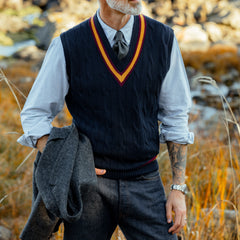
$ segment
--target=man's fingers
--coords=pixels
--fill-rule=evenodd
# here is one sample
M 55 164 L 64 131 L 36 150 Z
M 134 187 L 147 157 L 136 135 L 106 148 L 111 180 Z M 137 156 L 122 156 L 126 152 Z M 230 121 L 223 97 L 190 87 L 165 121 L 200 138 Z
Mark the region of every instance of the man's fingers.
M 173 234 L 180 232 L 182 228 L 183 228 L 186 223 L 185 217 L 186 219 L 185 215 L 182 215 L 181 222 L 180 221 L 180 225 L 174 232 L 173 230 Z
M 166 204 L 166 213 L 167 221 L 169 224 L 172 220 L 172 206 L 168 201 Z
M 95 168 L 96 175 L 103 175 L 107 172 L 106 171 L 105 169 L 101 169 Z
M 179 212 L 177 213 L 176 214 L 175 221 L 173 226 L 169 229 L 169 232 L 173 232 L 171 233 L 174 234 L 180 232 L 181 228 L 182 229 L 186 223 L 186 214 L 183 212 Z
M 176 233 L 181 227 L 181 215 L 176 212 L 175 219 L 173 226 L 169 229 L 169 232 Z

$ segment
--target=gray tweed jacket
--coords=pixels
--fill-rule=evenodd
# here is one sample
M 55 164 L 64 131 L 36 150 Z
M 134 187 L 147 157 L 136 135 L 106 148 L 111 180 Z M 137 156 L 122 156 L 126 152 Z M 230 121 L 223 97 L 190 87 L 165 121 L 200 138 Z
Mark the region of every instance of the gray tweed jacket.
M 53 128 L 48 139 L 47 144 L 42 154 L 38 152 L 34 165 L 33 180 L 33 200 L 31 213 L 25 226 L 20 236 L 20 239 L 25 240 L 45 240 L 49 238 L 53 232 L 58 229 L 59 224 L 62 220 L 72 222 L 78 220 L 81 216 L 83 206 L 82 201 L 81 194 L 87 187 L 96 187 L 97 178 L 95 172 L 94 161 L 92 149 L 89 139 L 84 134 L 79 134 L 76 127 L 73 123 L 71 126 L 60 128 Z

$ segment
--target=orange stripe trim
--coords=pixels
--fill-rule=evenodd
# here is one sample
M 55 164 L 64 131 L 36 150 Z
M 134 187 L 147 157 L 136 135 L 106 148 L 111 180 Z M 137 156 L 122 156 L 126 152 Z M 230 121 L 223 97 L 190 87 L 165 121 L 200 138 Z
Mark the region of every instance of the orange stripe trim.
M 139 39 L 138 41 L 136 50 L 133 58 L 126 70 L 121 73 L 119 72 L 111 62 L 103 46 L 96 28 L 95 26 L 93 16 L 90 21 L 91 22 L 91 26 L 95 39 L 101 54 L 106 64 L 110 70 L 120 83 L 122 85 L 132 70 L 136 63 L 140 54 L 142 47 L 145 34 L 145 20 L 143 16 L 144 15 L 139 15 L 140 17 L 140 23 L 141 25 Z

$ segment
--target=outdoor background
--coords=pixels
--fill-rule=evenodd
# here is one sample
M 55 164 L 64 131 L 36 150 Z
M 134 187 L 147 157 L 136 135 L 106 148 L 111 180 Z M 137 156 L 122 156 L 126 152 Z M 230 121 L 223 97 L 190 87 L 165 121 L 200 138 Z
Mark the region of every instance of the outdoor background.
M 222 239 L 231 240 L 240 239 L 239 211 L 240 207 L 240 132 L 239 124 L 240 114 L 240 1 L 221 1 L 183 0 L 179 1 L 159 0 L 150 0 L 144 3 L 143 13 L 171 26 L 174 30 L 182 52 L 191 89 L 193 101 L 189 122 L 190 130 L 195 133 L 195 144 L 189 146 L 186 175 L 186 181 L 189 191 L 186 197 L 188 212 L 187 225 L 179 235 L 179 239 L 197 240 L 218 240 Z M 32 192 L 31 184 L 32 180 L 32 169 L 36 151 L 18 144 L 16 140 L 22 133 L 20 118 L 20 113 L 30 89 L 36 77 L 51 39 L 68 29 L 93 15 L 98 7 L 97 0 L 0 0 L 0 152 L 0 240 L 17 239 L 30 213 Z M 161 145 L 161 151 L 158 157 L 159 167 L 162 179 L 165 185 L 166 194 L 168 194 L 172 176 L 166 145 Z M 65 108 L 57 117 L 53 124 L 60 127 L 71 123 L 71 117 Z M 113 238 L 118 239 L 124 239 L 118 229 Z M 55 235 L 55 239 L 62 239 L 62 229 Z

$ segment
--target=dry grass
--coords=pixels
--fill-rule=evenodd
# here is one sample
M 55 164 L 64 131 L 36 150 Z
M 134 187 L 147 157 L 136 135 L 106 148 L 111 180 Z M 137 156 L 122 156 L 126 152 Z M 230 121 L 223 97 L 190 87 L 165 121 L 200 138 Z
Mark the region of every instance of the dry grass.
M 189 192 L 186 199 L 188 211 L 188 223 L 180 235 L 182 239 L 193 240 L 206 240 L 211 239 L 218 240 L 222 239 L 231 240 L 239 240 L 240 237 L 239 232 L 240 228 L 239 223 L 240 195 L 240 168 L 239 164 L 240 158 L 240 139 L 238 129 L 239 120 L 228 114 L 218 124 L 226 124 L 226 136 L 224 140 L 219 140 L 219 133 L 217 130 L 214 135 L 206 139 L 196 134 L 195 144 L 189 147 L 187 170 L 186 171 L 186 182 L 189 188 Z M 18 239 L 18 236 L 24 225 L 30 212 L 31 204 L 31 195 L 32 167 L 35 155 L 30 148 L 20 146 L 16 141 L 22 131 L 20 123 L 19 111 L 22 107 L 24 102 L 24 96 L 29 90 L 32 83 L 21 84 L 15 77 L 19 74 L 9 68 L 7 75 L 11 82 L 4 80 L 2 75 L 0 86 L 0 182 L 0 224 L 5 226 L 12 230 L 13 234 L 13 239 Z M 170 163 L 165 146 L 161 146 L 161 153 L 158 158 L 162 178 L 167 194 L 171 183 L 171 177 Z M 55 126 L 62 126 L 70 123 L 71 118 L 66 109 L 61 113 L 54 122 Z M 55 239 L 62 239 L 63 228 L 55 235 Z M 233 214 L 231 222 L 224 212 L 227 210 L 231 210 L 231 214 Z M 124 239 L 121 233 L 116 232 L 113 239 Z M 26 67 L 27 77 L 30 70 Z M 24 74 L 21 67 L 21 74 Z M 19 99 L 18 104 L 15 98 Z M 24 93 L 19 93 L 18 89 Z M 226 113 L 230 111 L 227 108 Z

